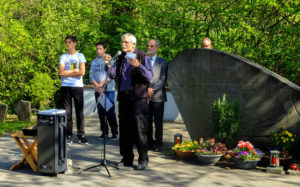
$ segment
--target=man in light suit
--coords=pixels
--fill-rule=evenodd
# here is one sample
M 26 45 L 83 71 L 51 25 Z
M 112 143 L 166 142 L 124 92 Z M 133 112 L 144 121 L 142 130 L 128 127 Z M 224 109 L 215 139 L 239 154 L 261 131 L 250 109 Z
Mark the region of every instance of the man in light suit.
M 150 39 L 147 45 L 147 53 L 150 58 L 151 66 L 152 64 L 152 69 L 154 76 L 150 83 L 148 90 L 149 107 L 150 115 L 150 119 L 148 133 L 148 137 L 149 149 L 153 149 L 156 153 L 157 152 L 161 151 L 161 147 L 163 142 L 163 122 L 164 108 L 164 104 L 167 100 L 165 88 L 167 77 L 168 65 L 166 60 L 157 56 L 157 52 L 161 43 L 158 40 Z M 155 125 L 155 141 L 153 138 L 153 125 L 152 127 L 153 120 Z

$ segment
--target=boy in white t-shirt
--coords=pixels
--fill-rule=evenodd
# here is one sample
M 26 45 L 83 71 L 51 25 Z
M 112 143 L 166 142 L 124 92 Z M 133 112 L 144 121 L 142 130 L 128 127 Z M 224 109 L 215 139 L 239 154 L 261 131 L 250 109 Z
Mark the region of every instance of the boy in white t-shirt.
M 64 53 L 60 58 L 59 65 L 59 74 L 61 77 L 62 82 L 61 87 L 61 93 L 63 101 L 63 106 L 66 111 L 67 119 L 67 144 L 71 144 L 73 141 L 73 135 L 72 131 L 73 127 L 72 118 L 72 97 L 74 100 L 75 110 L 76 114 L 77 130 L 78 143 L 83 144 L 88 144 L 87 139 L 83 136 L 85 135 L 84 128 L 84 121 L 83 108 L 84 104 L 83 93 L 83 83 L 82 78 L 85 73 L 85 66 L 86 60 L 83 54 L 76 51 L 76 47 L 77 41 L 76 36 L 68 35 L 65 39 L 66 46 L 68 50 L 68 53 Z

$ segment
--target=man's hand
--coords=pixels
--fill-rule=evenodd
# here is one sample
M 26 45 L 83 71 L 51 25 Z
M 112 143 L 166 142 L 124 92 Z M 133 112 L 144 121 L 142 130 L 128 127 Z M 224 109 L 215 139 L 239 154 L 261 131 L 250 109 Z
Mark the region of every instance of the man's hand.
M 154 94 L 154 89 L 152 88 L 148 88 L 148 99 L 150 100 Z
M 101 95 L 103 87 L 98 86 L 97 85 L 95 89 L 98 94 Z
M 104 86 L 106 80 L 103 80 L 102 82 L 96 85 L 95 89 L 100 96 L 103 89 L 103 85 Z
M 140 66 L 140 62 L 136 59 L 130 59 L 129 62 L 133 67 L 139 67 Z
M 110 63 L 112 58 L 111 57 L 109 54 L 105 54 L 104 59 L 104 61 L 109 68 L 111 65 Z

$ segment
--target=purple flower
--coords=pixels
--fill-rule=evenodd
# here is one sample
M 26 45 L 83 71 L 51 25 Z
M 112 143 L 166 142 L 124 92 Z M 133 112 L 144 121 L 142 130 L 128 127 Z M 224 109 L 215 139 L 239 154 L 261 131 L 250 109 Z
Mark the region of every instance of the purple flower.
M 242 151 L 238 153 L 238 157 L 241 157 L 241 155 L 248 156 L 249 156 L 249 153 L 245 151 Z

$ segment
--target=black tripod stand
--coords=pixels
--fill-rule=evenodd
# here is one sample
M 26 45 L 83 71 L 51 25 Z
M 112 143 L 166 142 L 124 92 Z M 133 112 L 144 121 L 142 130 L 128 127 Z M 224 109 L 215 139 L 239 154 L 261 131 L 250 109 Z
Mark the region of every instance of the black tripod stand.
M 81 171 L 86 171 L 92 169 L 96 167 L 101 167 L 101 166 L 105 167 L 106 170 L 110 178 L 111 176 L 107 166 L 113 167 L 114 168 L 119 169 L 116 165 L 112 164 L 109 164 L 112 162 L 107 160 L 106 159 L 106 141 L 107 127 L 108 123 L 107 116 L 106 114 L 104 115 L 105 119 L 104 133 L 103 144 L 103 157 L 100 161 L 100 164 L 93 166 L 87 168 Z M 100 103 L 101 99 L 103 96 L 104 94 L 104 108 L 106 113 L 107 111 L 107 105 L 106 100 L 107 102 L 107 95 L 106 97 L 107 91 L 107 85 L 108 81 L 107 80 L 108 76 L 106 76 L 105 82 L 102 90 L 99 97 L 98 97 L 95 108 L 94 109 L 94 113 L 96 109 L 96 108 Z M 110 163 L 108 163 L 109 161 Z

